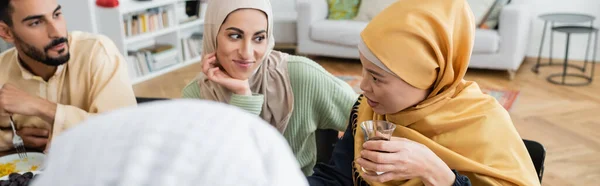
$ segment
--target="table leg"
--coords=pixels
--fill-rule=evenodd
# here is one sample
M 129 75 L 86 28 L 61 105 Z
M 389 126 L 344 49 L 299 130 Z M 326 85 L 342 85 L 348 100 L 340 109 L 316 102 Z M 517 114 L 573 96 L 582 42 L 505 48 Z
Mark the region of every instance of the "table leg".
M 585 72 L 587 66 L 589 53 L 591 38 L 592 38 L 592 34 L 591 31 L 588 35 L 588 41 L 586 47 L 586 51 L 584 61 L 584 66 L 582 71 Z M 594 27 L 593 26 L 593 21 L 591 21 L 590 28 Z
M 540 71 L 538 71 L 541 59 L 541 57 L 543 49 L 545 37 L 547 26 L 547 21 L 544 21 L 543 32 L 542 36 L 539 50 L 538 54 L 538 58 L 535 66 L 534 67 L 533 72 L 537 73 Z
M 570 34 L 571 33 L 567 33 L 566 36 L 566 46 L 564 62 L 563 67 L 562 84 L 565 84 L 565 80 L 567 75 L 568 57 L 569 52 Z
M 550 32 L 551 32 L 550 35 L 550 45 L 549 49 L 550 47 L 549 56 L 549 64 L 552 65 L 552 60 L 553 62 L 552 58 L 553 44 L 553 29 L 551 29 Z M 554 28 L 554 22 L 551 23 L 551 28 Z
M 598 38 L 598 31 L 596 31 L 595 34 L 594 49 L 591 63 L 592 67 L 591 73 L 590 84 L 593 81 L 594 77 L 594 72 L 596 64 L 596 53 L 598 49 L 597 50 Z

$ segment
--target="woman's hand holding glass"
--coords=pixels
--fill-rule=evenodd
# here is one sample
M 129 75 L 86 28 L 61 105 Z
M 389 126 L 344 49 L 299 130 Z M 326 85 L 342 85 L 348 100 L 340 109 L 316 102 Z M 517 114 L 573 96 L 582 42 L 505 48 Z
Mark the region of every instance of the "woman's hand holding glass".
M 437 155 L 424 145 L 404 138 L 393 137 L 388 141 L 383 140 L 367 141 L 363 144 L 363 150 L 360 152 L 362 157 L 356 160 L 359 165 L 365 169 L 370 171 L 366 171 L 362 176 L 365 180 L 383 183 L 392 180 L 403 180 L 415 178 L 419 178 L 427 185 L 452 185 L 455 179 L 455 175 L 452 171 Z M 377 172 L 384 172 L 381 174 L 373 174 L 371 171 Z

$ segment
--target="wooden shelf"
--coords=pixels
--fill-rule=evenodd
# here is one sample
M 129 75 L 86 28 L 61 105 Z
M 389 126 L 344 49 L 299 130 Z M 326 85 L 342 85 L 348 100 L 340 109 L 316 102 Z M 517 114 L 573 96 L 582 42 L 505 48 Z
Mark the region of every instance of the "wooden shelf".
M 163 29 L 156 31 L 142 34 L 133 36 L 130 36 L 130 38 L 127 38 L 125 42 L 127 44 L 135 43 L 138 42 L 154 38 L 158 36 L 166 35 L 167 34 L 172 33 L 178 30 L 178 28 L 176 27 L 172 27 L 164 29 Z
M 180 30 L 186 29 L 196 26 L 200 27 L 199 26 L 203 24 L 204 24 L 204 20 L 200 19 L 198 19 L 193 21 L 182 23 L 180 24 L 179 27 Z
M 186 61 L 185 62 L 176 64 L 166 68 L 162 69 L 158 71 L 150 72 L 150 73 L 143 76 L 138 77 L 134 79 L 133 80 L 132 84 L 137 84 L 151 79 L 174 71 L 188 66 L 192 64 L 194 64 L 200 62 L 200 59 L 198 59 L 194 58 L 194 59 Z
M 178 1 L 174 0 L 154 0 L 144 1 L 128 0 L 124 0 L 119 6 L 119 10 L 122 14 L 135 13 L 133 12 L 143 11 L 147 9 L 149 9 L 159 7 L 170 5 L 173 5 Z

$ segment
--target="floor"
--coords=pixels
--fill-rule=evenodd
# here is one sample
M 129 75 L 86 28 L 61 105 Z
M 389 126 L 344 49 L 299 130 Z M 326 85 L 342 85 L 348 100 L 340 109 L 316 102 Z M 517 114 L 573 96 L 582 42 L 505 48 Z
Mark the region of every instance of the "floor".
M 548 186 L 589 185 L 598 185 L 600 181 L 600 81 L 600 73 L 596 73 L 593 84 L 580 87 L 573 87 L 553 85 L 546 81 L 546 77 L 551 73 L 557 73 L 562 72 L 561 67 L 542 67 L 539 74 L 532 73 L 530 69 L 535 64 L 533 59 L 527 59 L 518 72 L 514 80 L 508 81 L 508 72 L 502 71 L 480 70 L 469 70 L 466 79 L 475 81 L 481 85 L 491 88 L 520 90 L 520 96 L 511 110 L 511 115 L 514 123 L 523 138 L 541 142 L 547 148 L 546 169 L 543 180 L 543 185 Z M 200 64 L 195 64 L 188 67 L 139 84 L 134 87 L 137 96 L 162 97 L 176 98 L 180 97 L 180 90 L 200 72 Z M 360 75 L 361 67 L 359 61 L 318 57 L 314 59 L 332 73 L 352 75 Z M 595 66 L 600 70 L 600 63 Z

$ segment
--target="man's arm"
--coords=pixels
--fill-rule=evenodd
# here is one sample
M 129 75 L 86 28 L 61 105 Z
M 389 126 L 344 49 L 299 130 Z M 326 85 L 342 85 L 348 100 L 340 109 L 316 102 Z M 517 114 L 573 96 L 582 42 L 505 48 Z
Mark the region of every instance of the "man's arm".
M 36 116 L 51 123 L 54 119 L 54 115 L 56 104 L 48 101 L 37 96 L 31 95 L 28 93 L 11 84 L 0 85 L 0 122 L 2 127 L 2 131 L 0 131 L 0 151 L 9 150 L 13 148 L 12 139 L 14 134 L 11 127 L 9 117 L 13 114 L 17 114 L 27 116 Z M 44 129 L 30 128 L 24 128 L 18 129 L 17 127 L 17 134 L 21 136 L 27 148 L 43 148 L 47 145 L 48 130 Z
M 54 122 L 53 121 L 56 110 L 56 104 L 51 102 L 47 100 L 34 95 L 31 95 L 28 93 L 11 84 L 4 84 L 0 86 L 0 116 L 8 116 L 12 114 L 17 114 L 29 116 L 37 116 L 50 123 Z
M 0 152 L 5 152 L 3 151 L 11 150 L 13 147 L 12 141 L 13 133 L 11 129 L 4 129 L 0 130 Z
M 88 77 L 80 77 L 77 79 L 89 80 L 90 84 L 85 91 L 89 93 L 91 98 L 89 106 L 86 110 L 70 105 L 57 104 L 56 109 L 52 133 L 53 136 L 58 134 L 74 126 L 93 114 L 100 113 L 120 108 L 137 105 L 135 97 L 128 73 L 126 62 L 124 58 L 120 53 L 112 41 L 105 37 L 101 37 L 101 41 L 94 47 L 93 51 L 76 51 L 89 53 L 90 66 L 92 65 L 90 74 L 81 74 Z
M 37 116 L 49 123 L 54 123 L 57 108 L 57 104 L 43 99 L 37 104 L 38 111 L 36 112 L 38 113 Z

